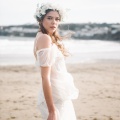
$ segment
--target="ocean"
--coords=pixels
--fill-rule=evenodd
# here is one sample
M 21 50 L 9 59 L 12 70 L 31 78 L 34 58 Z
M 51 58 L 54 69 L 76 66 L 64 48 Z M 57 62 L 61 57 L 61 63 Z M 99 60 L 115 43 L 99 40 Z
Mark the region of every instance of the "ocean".
M 77 40 L 71 39 L 69 40 L 64 40 L 63 42 L 66 47 L 71 54 L 72 55 L 65 59 L 66 63 L 88 63 L 95 62 L 99 60 L 120 60 L 120 42 L 97 40 Z M 0 37 L 0 65 L 34 65 L 35 63 L 35 59 L 33 53 L 34 38 L 18 37 Z

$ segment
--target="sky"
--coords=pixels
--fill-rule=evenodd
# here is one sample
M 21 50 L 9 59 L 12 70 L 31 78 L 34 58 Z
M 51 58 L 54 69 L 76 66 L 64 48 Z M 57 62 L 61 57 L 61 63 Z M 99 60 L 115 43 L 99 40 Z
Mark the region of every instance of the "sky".
M 67 16 L 63 22 L 66 23 L 89 23 L 87 22 L 96 23 L 120 23 L 120 0 L 0 0 L 0 26 L 9 25 L 15 25 L 28 24 L 32 24 L 37 23 L 34 17 L 33 18 L 36 9 L 37 3 L 41 3 L 46 2 L 59 4 L 61 6 L 65 9 L 69 9 L 68 13 L 67 11 Z

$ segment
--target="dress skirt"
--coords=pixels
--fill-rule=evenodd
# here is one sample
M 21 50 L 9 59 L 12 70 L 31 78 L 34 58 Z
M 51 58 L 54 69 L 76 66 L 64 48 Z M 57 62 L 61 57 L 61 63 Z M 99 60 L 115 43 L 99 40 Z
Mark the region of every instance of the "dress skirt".
M 71 100 L 61 101 L 60 100 L 55 103 L 55 104 L 57 111 L 57 120 L 77 120 L 76 117 L 74 109 L 73 104 Z M 47 120 L 48 116 L 49 115 L 47 106 L 45 102 L 42 102 L 39 106 L 38 104 L 38 109 L 39 109 L 41 114 L 42 120 Z

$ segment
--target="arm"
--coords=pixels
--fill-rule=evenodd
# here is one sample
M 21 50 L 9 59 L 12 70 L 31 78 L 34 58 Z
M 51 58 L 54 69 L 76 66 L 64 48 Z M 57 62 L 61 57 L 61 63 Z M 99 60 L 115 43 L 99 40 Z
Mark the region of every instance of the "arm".
M 50 79 L 50 74 L 51 68 L 49 67 L 41 67 L 41 70 L 42 82 L 44 94 L 48 109 L 49 113 L 53 113 L 52 112 L 54 113 L 55 111 L 55 107 L 53 102 L 52 93 Z
M 56 120 L 56 114 L 55 116 L 56 112 L 53 100 L 52 93 L 50 78 L 51 68 L 50 66 L 45 67 L 41 66 L 41 72 L 42 82 L 43 90 L 45 98 L 49 113 L 48 120 L 54 120 L 52 119 Z M 49 36 L 44 35 L 42 36 L 38 39 L 37 46 L 38 49 L 48 48 L 51 47 L 51 40 Z

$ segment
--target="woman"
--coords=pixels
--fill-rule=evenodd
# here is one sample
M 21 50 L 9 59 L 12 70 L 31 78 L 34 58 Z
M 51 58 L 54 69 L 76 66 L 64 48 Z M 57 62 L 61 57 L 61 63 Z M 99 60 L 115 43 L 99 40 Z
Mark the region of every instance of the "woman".
M 39 7 L 38 5 L 38 7 L 35 14 L 35 18 L 36 18 L 39 24 L 40 28 L 38 33 L 37 33 L 34 45 L 34 53 L 36 60 L 37 66 L 40 67 L 40 72 L 42 80 L 42 84 L 40 90 L 38 100 L 38 107 L 40 110 L 43 120 L 76 120 L 76 117 L 72 102 L 71 100 L 77 98 L 78 96 L 78 89 L 74 86 L 73 79 L 70 73 L 68 73 L 65 64 L 64 58 L 67 54 L 65 53 L 67 53 L 61 41 L 62 38 L 57 33 L 57 29 L 60 22 L 63 18 L 63 13 L 61 9 L 58 9 L 58 6 L 55 7 L 54 5 L 50 4 L 46 3 L 48 4 L 43 4 Z

